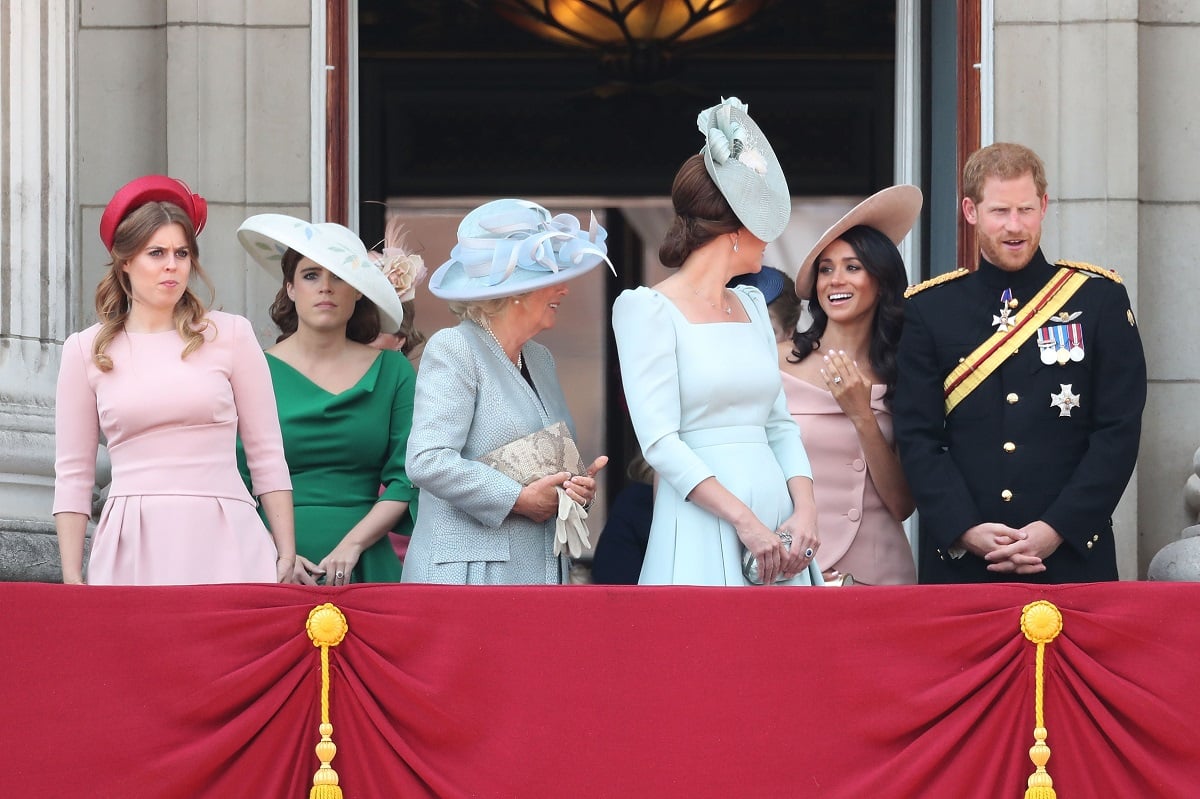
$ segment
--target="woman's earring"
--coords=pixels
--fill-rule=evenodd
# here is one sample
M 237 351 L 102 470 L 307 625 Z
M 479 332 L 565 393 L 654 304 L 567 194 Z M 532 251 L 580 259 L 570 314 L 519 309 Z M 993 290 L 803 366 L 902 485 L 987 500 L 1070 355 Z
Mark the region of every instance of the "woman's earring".
M 739 251 L 739 242 L 740 232 L 735 234 L 735 238 L 734 243 L 732 248 L 735 253 Z

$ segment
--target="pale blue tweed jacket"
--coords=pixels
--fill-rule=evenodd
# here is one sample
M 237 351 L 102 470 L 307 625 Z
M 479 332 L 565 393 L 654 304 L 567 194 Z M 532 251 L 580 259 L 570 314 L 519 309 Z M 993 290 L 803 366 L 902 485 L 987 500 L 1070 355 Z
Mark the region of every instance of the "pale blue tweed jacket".
M 485 329 L 467 320 L 455 327 L 439 331 L 430 338 L 424 350 L 417 380 L 413 422 L 408 444 L 406 469 L 411 481 L 421 489 L 421 506 L 404 565 L 402 581 L 456 584 L 554 584 L 563 581 L 566 562 L 553 554 L 554 520 L 542 524 L 511 513 L 522 485 L 473 459 L 556 421 L 564 421 L 575 432 L 550 351 L 532 340 L 523 346 L 522 355 L 537 391 L 533 390 Z

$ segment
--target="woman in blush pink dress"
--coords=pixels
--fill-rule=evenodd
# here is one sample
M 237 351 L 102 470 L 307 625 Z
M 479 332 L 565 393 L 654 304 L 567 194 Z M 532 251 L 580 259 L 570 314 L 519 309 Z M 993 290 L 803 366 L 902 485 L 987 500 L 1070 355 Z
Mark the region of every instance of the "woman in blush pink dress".
M 295 552 L 290 482 L 267 364 L 247 319 L 206 309 L 188 285 L 194 278 L 210 286 L 198 263 L 196 236 L 206 220 L 207 203 L 178 180 L 156 175 L 134 180 L 116 192 L 101 218 L 100 236 L 111 256 L 110 267 L 95 292 L 98 323 L 64 342 L 56 399 L 56 472 L 54 512 L 65 583 L 83 583 L 85 533 L 90 514 L 98 440 L 103 432 L 112 462 L 112 484 L 94 535 L 86 579 L 91 584 L 180 584 L 291 581 Z M 234 443 L 239 432 L 247 450 L 255 494 L 260 498 L 271 528 L 268 533 L 237 471 Z
M 901 522 L 913 512 L 914 504 L 894 446 L 889 402 L 896 382 L 896 354 L 903 318 L 902 302 L 908 277 L 896 245 L 908 234 L 920 211 L 923 199 L 918 188 L 906 185 L 888 188 L 865 200 L 823 234 L 803 262 L 796 281 L 796 295 L 808 301 L 813 324 L 779 345 L 779 363 L 789 410 L 799 425 L 811 463 L 822 544 L 821 561 L 826 581 L 835 583 L 848 573 L 858 582 L 873 584 L 906 584 L 916 582 L 914 559 Z

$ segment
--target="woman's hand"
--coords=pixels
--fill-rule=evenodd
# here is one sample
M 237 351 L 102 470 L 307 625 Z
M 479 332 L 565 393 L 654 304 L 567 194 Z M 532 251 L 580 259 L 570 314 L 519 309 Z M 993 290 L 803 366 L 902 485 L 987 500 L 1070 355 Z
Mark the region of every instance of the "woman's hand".
M 736 534 L 748 551 L 752 553 L 759 565 L 759 573 L 763 585 L 773 585 L 777 577 L 781 572 L 781 566 L 787 555 L 782 539 L 756 519 L 745 525 L 734 529 Z
M 513 512 L 537 522 L 545 522 L 555 516 L 558 510 L 558 497 L 557 488 L 566 484 L 571 475 L 565 471 L 545 476 L 523 487 L 513 508 Z
M 587 469 L 584 474 L 571 477 L 562 485 L 568 496 L 574 501 L 584 507 L 589 507 L 595 498 L 596 490 L 595 476 L 609 461 L 608 456 L 598 456 Z
M 329 554 L 325 556 L 317 567 L 326 576 L 326 585 L 343 586 L 350 583 L 352 572 L 359 560 L 363 550 L 357 543 L 343 539 Z
M 867 419 L 873 419 L 873 412 L 871 408 L 871 383 L 862 373 L 857 364 L 842 351 L 829 350 L 824 356 L 824 365 L 820 372 L 827 388 L 831 393 L 843 411 L 856 425 Z
M 785 578 L 790 578 L 807 568 L 814 559 L 820 547 L 820 542 L 817 530 L 815 505 L 811 506 L 802 505 L 780 525 L 776 533 L 790 535 L 792 542 L 783 559 L 782 570 Z M 811 550 L 812 555 L 807 554 Z
M 324 572 L 321 567 L 301 555 L 296 555 L 294 561 L 294 567 L 292 571 L 292 579 L 288 581 L 300 584 L 313 586 L 317 585 L 317 578 L 323 576 Z

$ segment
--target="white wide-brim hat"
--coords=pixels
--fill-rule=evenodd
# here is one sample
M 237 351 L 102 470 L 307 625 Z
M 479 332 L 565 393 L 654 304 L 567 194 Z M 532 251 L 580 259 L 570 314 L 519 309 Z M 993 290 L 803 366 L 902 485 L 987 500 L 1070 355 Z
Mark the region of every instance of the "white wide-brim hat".
M 591 213 L 589 229 L 583 231 L 576 216 L 568 214 L 552 216 L 548 210 L 533 202 L 517 199 L 500 199 L 481 205 L 466 215 L 458 227 L 456 244 L 448 260 L 435 271 L 428 284 L 430 292 L 445 300 L 463 302 L 509 297 L 564 282 L 584 274 L 604 261 L 613 267 L 607 256 L 606 232 Z
M 744 227 L 764 242 L 772 242 L 784 232 L 791 214 L 791 199 L 785 176 L 770 144 L 757 125 L 748 115 L 748 107 L 734 96 L 698 114 L 697 125 L 707 141 L 701 150 L 707 171 Z
M 386 333 L 400 329 L 404 315 L 403 306 L 394 288 L 356 234 L 344 226 L 334 223 L 311 223 L 288 215 L 268 213 L 252 216 L 244 221 L 237 231 L 239 242 L 264 269 L 276 276 L 280 274 L 282 257 L 288 249 L 292 249 L 329 271 L 350 285 L 376 306 L 381 318 L 381 326 Z
M 871 227 L 881 232 L 898 246 L 914 225 L 920 213 L 923 203 L 922 191 L 914 185 L 902 184 L 886 188 L 863 200 L 824 232 L 801 263 L 796 278 L 796 293 L 802 299 L 810 299 L 815 262 L 822 251 L 851 228 L 861 225 Z

